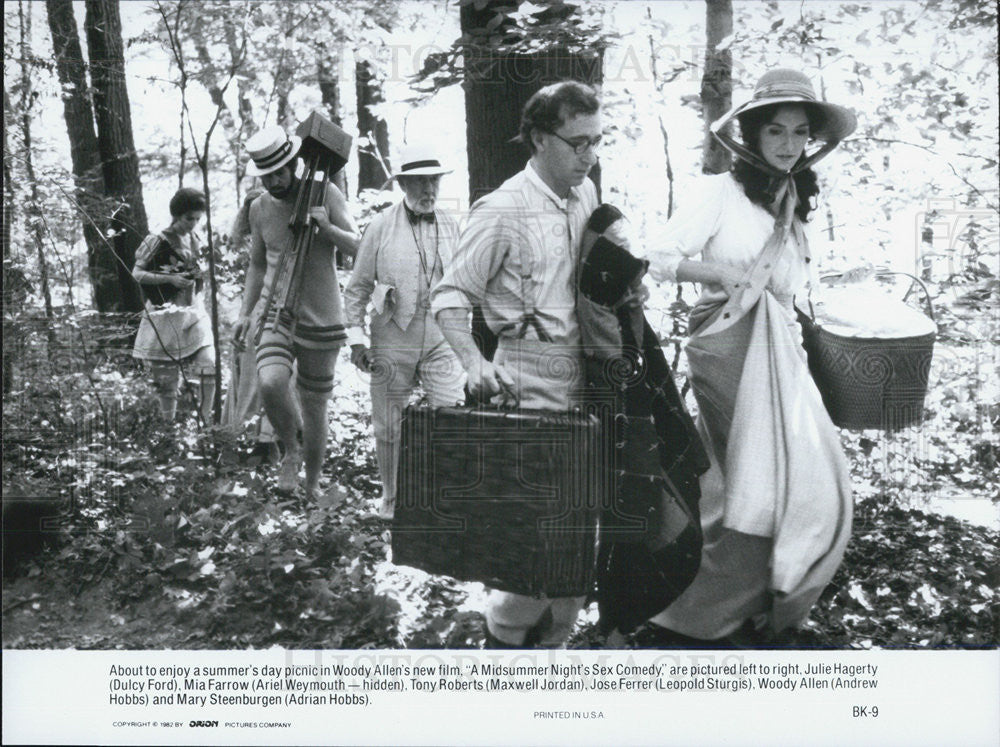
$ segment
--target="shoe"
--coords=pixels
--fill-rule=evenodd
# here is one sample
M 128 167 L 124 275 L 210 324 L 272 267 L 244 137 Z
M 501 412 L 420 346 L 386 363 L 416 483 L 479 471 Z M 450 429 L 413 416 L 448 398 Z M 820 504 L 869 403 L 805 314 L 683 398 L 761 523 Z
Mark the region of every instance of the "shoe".
M 554 621 L 551 606 L 544 611 L 540 619 L 527 631 L 523 648 L 552 647 L 547 645 L 543 646 L 541 642 L 544 636 L 549 632 L 553 625 Z
M 632 635 L 633 646 L 638 649 L 727 649 L 735 647 L 728 637 L 717 639 L 702 639 L 684 635 L 678 632 L 651 622 L 647 622 Z
M 387 497 L 383 491 L 377 515 L 380 519 L 391 521 L 394 516 L 395 502 Z
M 525 648 L 525 645 L 517 645 L 508 643 L 496 637 L 489 631 L 488 627 L 484 626 L 484 636 L 483 650 L 516 650 Z

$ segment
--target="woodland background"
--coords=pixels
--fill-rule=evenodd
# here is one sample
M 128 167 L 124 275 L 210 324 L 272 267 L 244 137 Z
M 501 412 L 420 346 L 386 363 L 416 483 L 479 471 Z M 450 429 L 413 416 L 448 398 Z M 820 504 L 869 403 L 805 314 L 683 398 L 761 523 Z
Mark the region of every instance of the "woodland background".
M 939 330 L 923 426 L 892 432 L 842 432 L 856 488 L 856 527 L 845 563 L 795 643 L 803 647 L 996 646 L 1000 624 L 997 463 L 1000 416 L 997 36 L 995 6 L 969 0 L 910 0 L 895 2 L 530 2 L 487 0 L 400 2 L 144 2 L 24 0 L 4 4 L 3 382 L 4 646 L 17 648 L 462 647 L 481 643 L 483 589 L 390 564 L 387 526 L 373 515 L 379 488 L 371 441 L 367 381 L 341 358 L 332 408 L 331 451 L 325 471 L 333 487 L 316 506 L 275 495 L 272 472 L 245 434 L 189 417 L 176 425 L 160 422 L 147 378 L 128 355 L 141 301 L 129 274 L 139 240 L 168 223 L 168 198 L 179 185 L 202 187 L 211 198 L 203 239 L 223 391 L 230 366 L 229 327 L 235 318 L 247 256 L 230 238 L 232 222 L 248 188 L 243 142 L 263 125 L 293 127 L 315 108 L 355 135 L 356 154 L 339 178 L 360 227 L 394 195 L 379 190 L 401 144 L 421 138 L 440 148 L 456 171 L 443 182 L 441 204 L 461 215 L 473 199 L 521 168 L 527 155 L 510 139 L 523 101 L 543 83 L 570 76 L 600 85 L 607 115 L 599 178 L 604 197 L 629 215 L 636 247 L 650 247 L 697 175 L 728 169 L 727 155 L 705 140 L 705 125 L 747 94 L 760 73 L 779 64 L 809 73 L 822 96 L 857 109 L 859 129 L 819 166 L 824 196 L 810 228 L 822 271 L 835 272 L 863 262 L 919 275 L 927 284 Z M 683 324 L 693 287 L 654 287 L 648 312 L 684 385 Z M 593 606 L 583 615 L 571 646 L 596 646 Z M 908 285 L 872 281 L 872 290 L 903 297 Z

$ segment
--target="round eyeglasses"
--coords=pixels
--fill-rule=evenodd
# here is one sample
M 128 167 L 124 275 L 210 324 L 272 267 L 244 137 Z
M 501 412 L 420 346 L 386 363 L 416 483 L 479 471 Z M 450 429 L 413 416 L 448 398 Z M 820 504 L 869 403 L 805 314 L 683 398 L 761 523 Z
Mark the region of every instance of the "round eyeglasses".
M 554 136 L 571 147 L 576 155 L 583 155 L 588 149 L 592 149 L 596 150 L 601 144 L 602 140 L 602 135 L 598 135 L 593 138 L 589 138 L 585 136 L 581 136 L 573 139 L 568 139 L 555 132 L 549 132 Z

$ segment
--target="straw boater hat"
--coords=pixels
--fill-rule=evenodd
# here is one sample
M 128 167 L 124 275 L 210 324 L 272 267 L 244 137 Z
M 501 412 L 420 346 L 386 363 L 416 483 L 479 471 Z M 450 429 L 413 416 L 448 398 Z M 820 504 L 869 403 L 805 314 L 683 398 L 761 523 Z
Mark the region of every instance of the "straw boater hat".
M 857 122 L 855 114 L 845 107 L 818 100 L 808 77 L 799 71 L 788 69 L 775 69 L 764 74 L 757 83 L 750 100 L 734 107 L 711 125 L 711 131 L 716 134 L 733 119 L 754 109 L 777 104 L 789 103 L 800 104 L 820 113 L 823 124 L 809 135 L 816 140 L 839 141 L 851 134 L 855 129 Z
M 295 135 L 289 136 L 281 126 L 271 126 L 260 131 L 246 141 L 245 147 L 251 157 L 247 167 L 247 175 L 259 177 L 276 171 L 291 161 L 297 154 L 301 145 L 301 138 Z
M 436 151 L 425 144 L 405 145 L 400 152 L 400 167 L 389 177 L 389 181 L 401 176 L 418 176 L 439 175 L 451 173 L 452 169 L 443 167 Z

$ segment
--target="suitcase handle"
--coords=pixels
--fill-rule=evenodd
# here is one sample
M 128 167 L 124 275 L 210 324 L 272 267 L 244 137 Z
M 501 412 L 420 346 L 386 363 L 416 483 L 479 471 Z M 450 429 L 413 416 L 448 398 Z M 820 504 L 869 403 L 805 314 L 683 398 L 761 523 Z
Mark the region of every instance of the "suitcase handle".
M 498 403 L 494 404 L 491 398 L 485 398 L 480 395 L 473 395 L 466 385 L 464 389 L 465 401 L 465 406 L 470 407 L 476 407 L 482 409 L 494 409 L 500 411 L 507 411 L 517 409 L 519 402 L 518 398 L 515 394 L 506 392 L 502 393 L 502 398 Z M 462 403 L 456 403 L 461 406 Z

